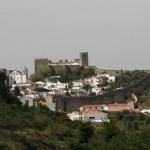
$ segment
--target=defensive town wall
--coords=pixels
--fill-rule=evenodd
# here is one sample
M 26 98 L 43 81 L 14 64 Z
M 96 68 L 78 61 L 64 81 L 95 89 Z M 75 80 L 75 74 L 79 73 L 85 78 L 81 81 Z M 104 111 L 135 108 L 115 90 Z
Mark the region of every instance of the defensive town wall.
M 135 70 L 116 70 L 104 69 L 100 69 L 95 66 L 89 66 L 93 68 L 94 68 L 96 73 L 105 73 L 103 72 L 110 74 L 115 75 L 119 73 L 121 73 L 121 71 L 126 72 L 132 72 Z M 150 74 L 150 70 L 140 70 L 143 71 Z
M 125 87 L 123 87 L 120 89 L 116 90 L 112 92 L 107 93 L 95 96 L 86 96 L 70 97 L 58 95 L 55 95 L 51 97 L 53 102 L 56 103 L 56 108 L 59 112 L 59 110 L 69 112 L 75 111 L 79 111 L 79 107 L 86 104 L 106 104 L 121 103 L 125 103 L 126 101 L 126 96 L 132 93 L 132 90 L 136 87 L 142 86 L 146 87 L 146 86 L 150 85 L 150 75 L 148 75 L 138 80 L 134 83 L 129 84 Z

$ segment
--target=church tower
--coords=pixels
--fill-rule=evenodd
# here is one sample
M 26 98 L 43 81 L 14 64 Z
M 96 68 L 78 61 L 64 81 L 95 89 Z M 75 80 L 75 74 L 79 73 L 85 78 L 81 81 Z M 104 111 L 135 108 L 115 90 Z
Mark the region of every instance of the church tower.
M 21 69 L 22 75 L 26 75 L 26 76 L 28 80 L 28 68 L 27 70 L 26 66 L 25 66 Z

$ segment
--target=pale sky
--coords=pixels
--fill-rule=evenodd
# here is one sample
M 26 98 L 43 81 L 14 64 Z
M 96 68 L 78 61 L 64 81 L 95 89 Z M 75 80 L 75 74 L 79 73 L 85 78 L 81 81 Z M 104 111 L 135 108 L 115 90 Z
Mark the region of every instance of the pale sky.
M 102 69 L 150 69 L 150 0 L 0 0 L 0 52 L 1 50 L 0 59 L 0 68 L 13 69 L 21 69 L 25 64 L 31 73 L 34 72 L 34 58 L 48 58 L 51 60 L 65 59 L 74 60 L 74 58 L 79 58 L 79 52 L 89 52 L 89 64 L 94 65 Z

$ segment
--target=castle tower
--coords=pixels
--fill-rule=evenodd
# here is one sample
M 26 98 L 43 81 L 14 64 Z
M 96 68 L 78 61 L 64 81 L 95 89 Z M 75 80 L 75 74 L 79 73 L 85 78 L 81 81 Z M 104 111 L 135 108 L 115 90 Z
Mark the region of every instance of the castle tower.
M 81 53 L 80 54 L 80 66 L 88 66 L 88 52 L 83 52 Z
M 41 58 L 39 59 L 35 59 L 35 72 L 36 72 L 38 68 L 43 68 L 49 66 L 49 62 L 48 58 Z

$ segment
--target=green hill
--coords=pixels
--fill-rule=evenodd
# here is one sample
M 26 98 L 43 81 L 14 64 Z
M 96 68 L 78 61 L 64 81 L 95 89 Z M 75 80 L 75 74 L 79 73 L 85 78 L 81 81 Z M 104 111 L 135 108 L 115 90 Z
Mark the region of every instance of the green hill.
M 14 149 L 18 150 L 27 149 L 33 149 L 31 150 L 38 149 L 65 149 L 67 140 L 68 139 L 72 136 L 74 130 L 72 126 L 72 123 L 64 114 L 56 113 L 49 111 L 47 107 L 41 106 L 37 107 L 19 106 L 10 104 L 2 103 L 0 105 L 0 149 L 6 148 L 7 149 Z
M 49 111 L 45 106 L 32 107 L 24 106 L 19 106 L 15 104 L 0 103 L 0 150 L 63 150 L 85 150 L 83 149 L 92 150 L 110 150 L 114 150 L 118 149 L 122 150 L 129 150 L 127 149 L 137 150 L 140 145 L 140 149 L 146 150 L 150 149 L 150 134 L 149 136 L 150 128 L 150 116 L 139 113 L 130 113 L 126 111 L 121 113 L 110 114 L 111 121 L 100 124 L 92 124 L 88 122 L 84 123 L 79 121 L 71 122 L 66 116 L 66 114 L 54 112 Z

